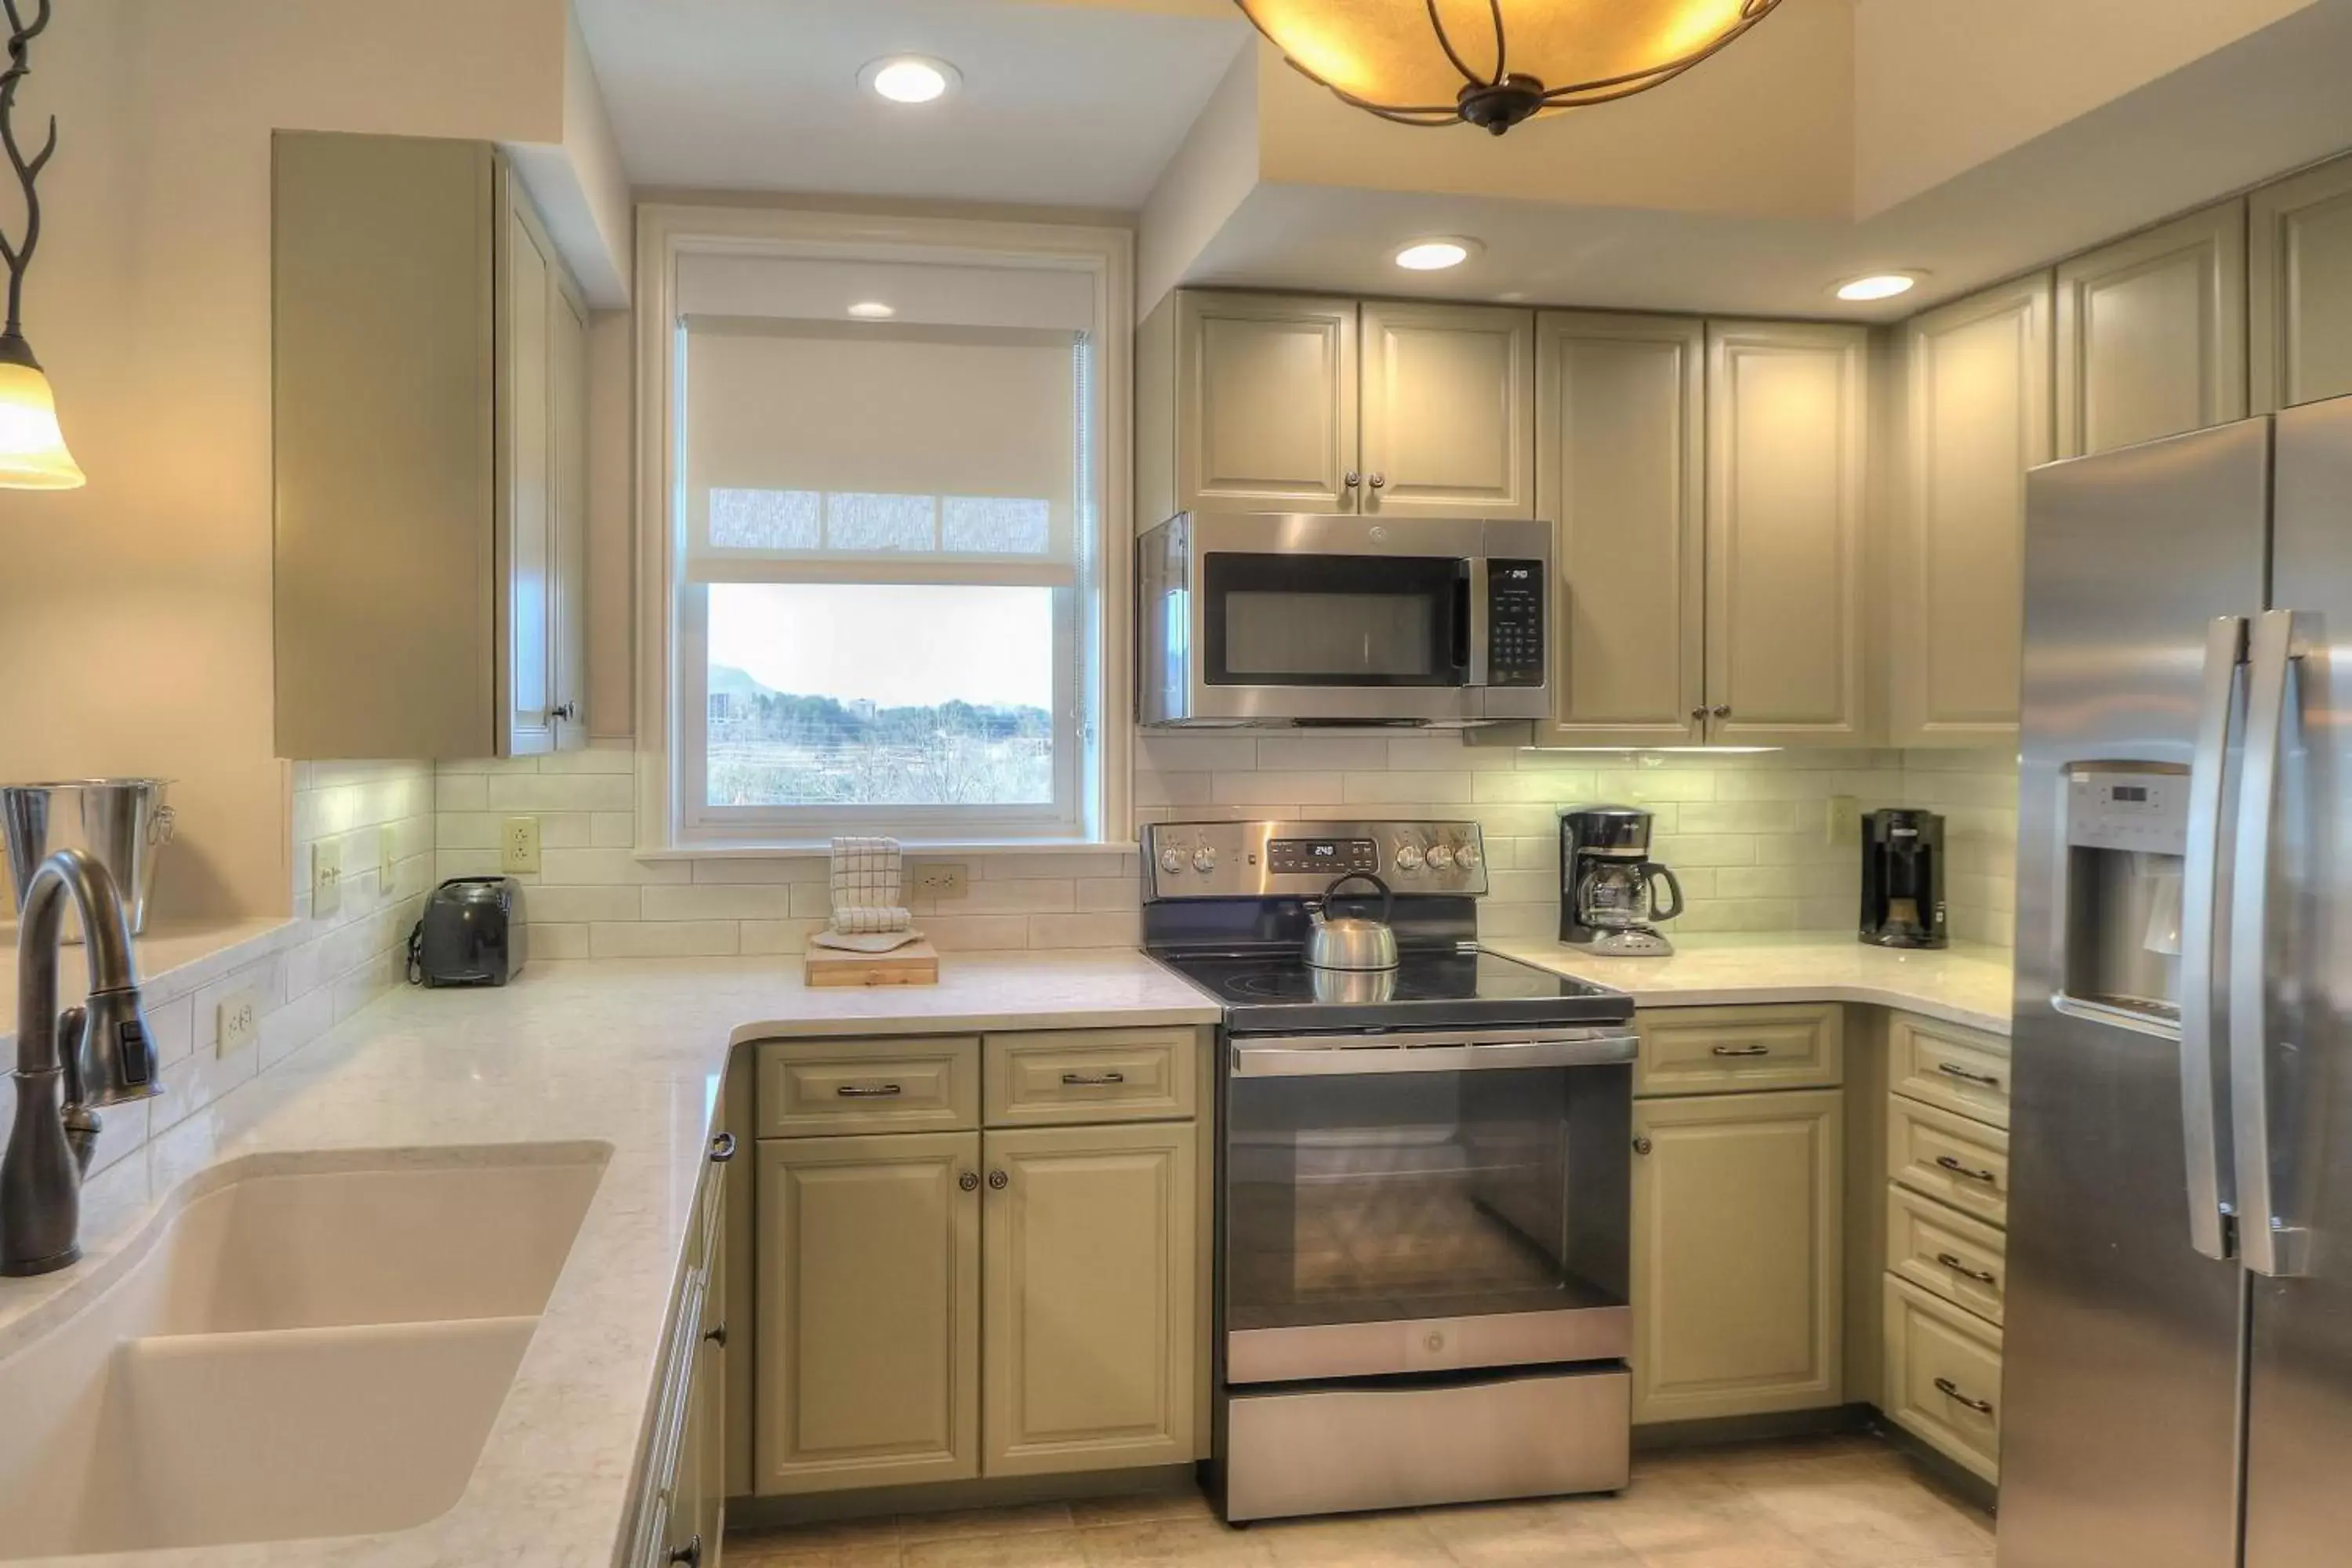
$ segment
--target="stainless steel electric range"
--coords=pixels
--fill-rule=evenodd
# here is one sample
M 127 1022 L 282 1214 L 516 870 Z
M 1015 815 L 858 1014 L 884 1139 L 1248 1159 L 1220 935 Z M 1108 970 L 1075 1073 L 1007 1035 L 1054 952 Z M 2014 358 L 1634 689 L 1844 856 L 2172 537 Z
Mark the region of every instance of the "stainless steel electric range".
M 1161 823 L 1146 828 L 1143 876 L 1146 950 L 1222 1003 L 1214 1488 L 1229 1521 L 1619 1489 L 1628 1478 L 1630 1415 L 1628 1277 L 1633 1004 L 1625 995 L 1476 950 L 1475 901 L 1486 889 L 1483 840 L 1475 822 Z M 1329 970 L 1305 962 L 1317 910 L 1337 918 L 1387 919 L 1396 935 L 1396 968 Z

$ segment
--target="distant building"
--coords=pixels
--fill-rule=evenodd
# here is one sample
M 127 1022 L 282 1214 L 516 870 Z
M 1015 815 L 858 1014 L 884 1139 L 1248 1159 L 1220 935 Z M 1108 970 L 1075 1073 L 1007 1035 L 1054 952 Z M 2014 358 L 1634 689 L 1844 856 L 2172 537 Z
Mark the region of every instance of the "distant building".
M 853 699 L 845 705 L 848 712 L 859 721 L 869 723 L 876 719 L 878 705 L 871 699 Z
M 739 715 L 739 695 L 730 692 L 714 691 L 708 694 L 707 720 L 713 724 L 730 722 Z

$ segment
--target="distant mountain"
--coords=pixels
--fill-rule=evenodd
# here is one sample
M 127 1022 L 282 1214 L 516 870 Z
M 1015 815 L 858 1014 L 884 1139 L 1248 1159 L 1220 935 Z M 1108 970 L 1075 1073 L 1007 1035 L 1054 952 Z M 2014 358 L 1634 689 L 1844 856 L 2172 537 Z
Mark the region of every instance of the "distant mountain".
M 709 670 L 707 689 L 709 694 L 724 694 L 750 698 L 764 695 L 781 695 L 754 679 L 748 672 L 733 667 L 711 666 Z

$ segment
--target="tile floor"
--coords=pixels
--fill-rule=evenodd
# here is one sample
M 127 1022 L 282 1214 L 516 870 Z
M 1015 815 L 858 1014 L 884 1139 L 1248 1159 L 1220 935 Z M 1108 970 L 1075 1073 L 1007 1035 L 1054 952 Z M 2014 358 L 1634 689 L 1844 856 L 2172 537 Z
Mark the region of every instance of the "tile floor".
M 814 1526 L 761 1535 L 729 1535 L 724 1558 L 731 1568 L 1993 1568 L 1991 1520 L 1932 1487 L 1883 1443 L 1858 1437 L 1693 1451 L 1637 1458 L 1633 1487 L 1619 1497 L 1484 1505 L 1226 1528 L 1197 1495 L 1112 1499 Z

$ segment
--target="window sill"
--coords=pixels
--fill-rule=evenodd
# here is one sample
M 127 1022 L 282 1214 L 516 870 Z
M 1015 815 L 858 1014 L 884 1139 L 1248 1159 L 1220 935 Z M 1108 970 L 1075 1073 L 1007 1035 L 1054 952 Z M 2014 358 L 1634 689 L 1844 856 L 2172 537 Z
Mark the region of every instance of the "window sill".
M 926 840 L 901 838 L 905 853 L 928 857 L 976 857 L 1138 853 L 1137 840 L 1041 839 Z M 777 844 L 713 844 L 634 849 L 634 858 L 645 862 L 746 859 L 826 858 L 831 852 L 828 839 Z

